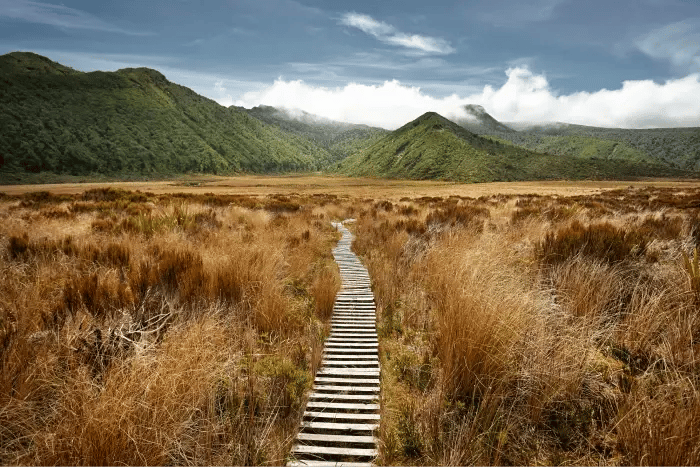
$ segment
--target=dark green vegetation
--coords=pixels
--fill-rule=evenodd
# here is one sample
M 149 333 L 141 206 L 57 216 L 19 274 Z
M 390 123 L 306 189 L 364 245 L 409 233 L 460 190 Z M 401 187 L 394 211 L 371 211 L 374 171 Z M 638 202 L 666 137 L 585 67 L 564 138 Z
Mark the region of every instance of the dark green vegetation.
M 595 157 L 603 159 L 652 160 L 673 167 L 696 172 L 700 170 L 700 127 L 684 128 L 630 129 L 592 127 L 580 125 L 558 124 L 538 126 L 508 124 L 521 131 L 504 131 L 481 125 L 472 130 L 479 134 L 495 136 L 532 150 L 565 156 L 586 157 Z
M 15 52 L 0 57 L 0 183 L 57 182 L 77 177 L 83 180 L 160 178 L 192 173 L 230 174 L 303 172 L 334 169 L 346 174 L 398 178 L 491 181 L 554 179 L 599 179 L 695 175 L 700 168 L 700 128 L 641 130 L 606 129 L 569 125 L 534 127 L 519 132 L 491 117 L 480 105 L 464 106 L 469 118 L 458 119 L 456 124 L 431 112 L 391 134 L 382 129 L 331 121 L 302 112 L 294 112 L 263 106 L 250 109 L 223 106 L 169 81 L 157 71 L 145 68 L 83 73 L 29 52 Z
M 318 169 L 330 160 L 330 153 L 309 140 L 264 123 L 235 108 L 226 108 L 183 87 L 170 82 L 159 72 L 145 68 L 120 70 L 116 72 L 79 72 L 32 53 L 12 53 L 0 57 L 0 180 L 9 181 L 23 173 L 47 172 L 76 175 L 89 174 L 129 175 L 138 174 L 171 174 L 191 172 L 220 173 L 305 171 Z
M 616 159 L 607 159 L 591 157 L 567 157 L 538 153 L 496 138 L 479 136 L 435 113 L 429 112 L 383 138 L 370 147 L 347 158 L 340 165 L 340 171 L 349 175 L 368 176 L 377 175 L 392 178 L 441 179 L 476 182 L 546 179 L 620 179 L 649 176 L 679 176 L 685 173 L 681 171 L 644 158 Z
M 248 110 L 240 108 L 244 111 L 264 122 L 276 126 L 285 131 L 308 139 L 325 149 L 330 153 L 332 161 L 337 162 L 356 152 L 366 148 L 386 135 L 388 131 L 383 129 L 361 125 L 344 123 L 325 119 L 301 111 L 297 114 L 286 110 L 268 106 L 259 106 Z

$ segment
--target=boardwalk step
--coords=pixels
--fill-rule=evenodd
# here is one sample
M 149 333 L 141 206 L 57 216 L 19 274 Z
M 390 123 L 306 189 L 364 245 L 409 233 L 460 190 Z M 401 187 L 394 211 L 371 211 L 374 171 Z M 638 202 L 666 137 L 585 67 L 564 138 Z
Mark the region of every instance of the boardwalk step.
M 307 404 L 307 408 L 330 409 L 355 410 L 379 410 L 379 404 L 371 403 L 361 404 L 363 403 L 343 403 L 327 402 L 309 401 Z
M 349 448 L 339 447 L 317 446 L 299 445 L 294 448 L 293 453 L 308 454 L 325 454 L 342 456 L 367 457 L 373 458 L 378 455 L 377 450 L 372 448 Z
M 296 440 L 302 441 L 306 441 L 322 443 L 327 442 L 354 444 L 367 444 L 376 445 L 377 439 L 372 436 L 350 435 L 331 435 L 307 433 L 299 433 Z
M 379 425 L 374 423 L 339 423 L 329 422 L 307 421 L 302 421 L 300 425 L 304 428 L 320 430 L 325 430 L 347 432 L 372 432 L 377 429 L 378 429 Z
M 360 467 L 371 467 L 373 463 L 369 462 L 348 462 L 340 461 L 318 460 L 296 460 L 288 463 L 287 466 L 292 467 Z
M 361 423 L 369 421 L 380 421 L 380 415 L 375 413 L 367 414 L 362 414 L 338 412 L 319 412 L 305 411 L 303 415 L 306 418 L 315 420 L 319 420 L 321 419 L 338 422 Z

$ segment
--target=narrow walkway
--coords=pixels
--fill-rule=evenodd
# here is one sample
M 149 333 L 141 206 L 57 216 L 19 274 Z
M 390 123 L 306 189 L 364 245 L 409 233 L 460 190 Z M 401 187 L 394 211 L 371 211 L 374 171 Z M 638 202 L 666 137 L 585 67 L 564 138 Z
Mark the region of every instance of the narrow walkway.
M 378 344 L 375 324 L 376 310 L 368 272 L 351 250 L 352 234 L 340 223 L 332 223 L 342 234 L 342 238 L 332 253 L 339 266 L 342 285 L 335 302 L 331 323 L 331 333 L 325 344 L 322 364 L 316 376 L 313 390 L 309 398 L 295 445 L 291 453 L 293 460 L 289 466 L 320 465 L 369 466 L 377 456 L 377 441 L 375 433 L 379 426 L 379 415 L 380 371 L 378 357 Z

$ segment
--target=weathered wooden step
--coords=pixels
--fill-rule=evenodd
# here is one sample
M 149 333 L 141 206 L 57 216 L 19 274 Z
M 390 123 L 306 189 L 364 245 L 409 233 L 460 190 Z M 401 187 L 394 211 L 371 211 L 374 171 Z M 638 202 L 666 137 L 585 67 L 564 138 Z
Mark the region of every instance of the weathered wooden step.
M 301 427 L 312 430 L 322 430 L 346 432 L 372 432 L 378 428 L 380 424 L 374 423 L 337 423 L 331 422 L 309 421 L 301 421 Z
M 355 448 L 335 447 L 300 445 L 296 445 L 293 450 L 293 454 L 311 454 L 324 455 L 343 456 L 362 457 L 375 458 L 378 454 L 377 450 L 373 448 Z
M 309 395 L 309 399 L 317 400 L 340 401 L 363 401 L 369 403 L 374 403 L 378 400 L 378 396 L 373 394 L 330 394 L 324 393 L 314 392 Z
M 336 394 L 340 395 L 350 393 L 362 393 L 359 395 L 378 394 L 379 392 L 379 386 L 374 386 L 366 387 L 358 386 L 352 387 L 354 386 L 333 385 L 335 384 L 320 384 L 314 385 L 313 389 L 319 394 L 324 391 L 328 391 L 330 394 L 328 395 Z
M 300 433 L 297 437 L 298 441 L 303 441 L 319 443 L 336 443 L 359 444 L 375 444 L 377 440 L 374 436 L 350 435 L 332 435 L 308 433 Z
M 379 361 L 347 360 L 324 360 L 323 365 L 329 368 L 346 368 L 369 369 L 379 369 Z
M 376 413 L 353 413 L 330 411 L 314 412 L 316 411 L 305 411 L 303 415 L 306 419 L 333 421 L 338 422 L 361 423 L 379 421 L 380 419 L 380 415 Z
M 380 370 L 376 369 L 350 368 L 335 368 L 332 367 L 328 368 L 323 368 L 318 371 L 318 376 L 325 377 L 334 378 L 338 380 L 347 379 L 346 384 L 353 384 L 355 380 L 371 379 L 376 377 L 378 379 Z
M 365 347 L 373 346 L 377 346 L 378 341 L 376 337 L 355 338 L 351 338 L 329 337 L 327 340 L 327 345 L 333 346 L 344 345 Z
M 339 331 L 337 332 L 332 332 L 330 337 L 352 339 L 360 339 L 365 338 L 369 340 L 373 339 L 373 335 L 370 333 L 366 333 L 344 332 Z
M 287 463 L 287 466 L 292 467 L 372 467 L 372 462 L 348 462 L 340 461 L 318 460 L 296 460 Z
M 362 385 L 368 387 L 379 387 L 379 378 L 356 378 L 350 379 L 344 378 L 340 378 L 329 376 L 324 376 L 316 376 L 315 383 L 320 383 L 320 385 L 330 384 L 335 385 L 349 385 L 350 390 L 353 385 L 357 385 L 358 389 Z
M 324 358 L 328 360 L 343 362 L 348 362 L 354 360 L 359 360 L 365 362 L 373 361 L 378 362 L 378 355 L 369 353 L 357 353 L 355 357 L 353 354 L 349 354 L 341 352 L 329 352 L 324 352 Z

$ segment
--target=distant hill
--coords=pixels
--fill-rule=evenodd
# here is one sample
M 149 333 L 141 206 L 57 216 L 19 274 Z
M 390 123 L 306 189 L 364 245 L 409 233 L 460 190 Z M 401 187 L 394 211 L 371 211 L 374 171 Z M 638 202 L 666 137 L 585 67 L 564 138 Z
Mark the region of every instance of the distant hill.
M 560 123 L 538 125 L 518 124 L 520 137 L 512 138 L 513 142 L 531 148 L 539 150 L 558 146 L 564 149 L 583 144 L 586 149 L 607 147 L 606 153 L 613 157 L 623 154 L 634 154 L 634 158 L 641 158 L 662 162 L 675 167 L 696 172 L 700 171 L 700 127 L 682 128 L 632 129 L 606 128 Z M 599 141 L 608 142 L 604 144 Z
M 383 129 L 364 125 L 344 123 L 327 119 L 299 110 L 282 109 L 269 106 L 259 106 L 251 109 L 241 109 L 265 123 L 276 126 L 289 133 L 304 137 L 312 141 L 329 152 L 333 162 L 338 161 L 359 150 L 366 148 L 389 132 Z
M 644 161 L 616 160 L 562 156 L 538 153 L 512 144 L 498 138 L 478 136 L 453 122 L 433 112 L 429 112 L 384 137 L 368 148 L 349 157 L 340 163 L 339 171 L 349 175 L 420 179 L 439 179 L 474 182 L 553 179 L 624 179 L 648 176 L 680 176 L 686 173 L 658 164 Z
M 309 140 L 264 123 L 239 109 L 227 108 L 184 87 L 170 82 L 161 73 L 147 68 L 123 69 L 116 72 L 79 72 L 32 53 L 14 52 L 0 57 L 0 179 L 7 180 L 18 174 L 44 171 L 62 174 L 171 174 L 191 172 L 222 173 L 257 172 L 280 172 L 318 169 L 332 161 L 329 151 Z
M 483 107 L 475 105 L 468 105 L 463 108 L 467 117 L 454 119 L 459 125 L 479 135 L 490 135 L 537 152 L 584 158 L 613 159 L 653 162 L 695 172 L 700 172 L 700 128 L 623 129 L 603 128 L 554 122 L 545 124 L 507 123 L 500 122 L 487 113 Z

